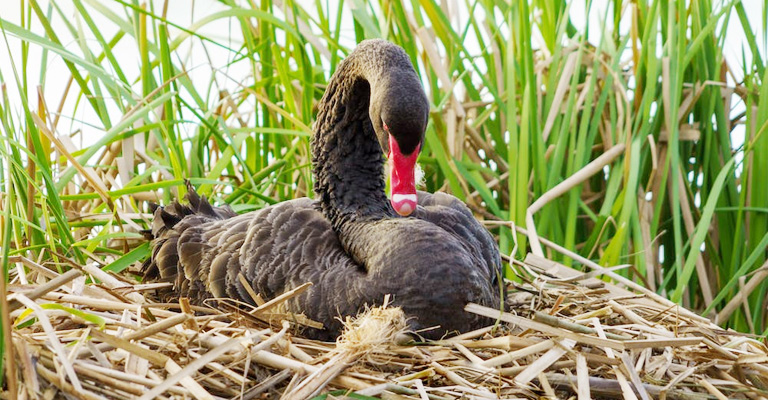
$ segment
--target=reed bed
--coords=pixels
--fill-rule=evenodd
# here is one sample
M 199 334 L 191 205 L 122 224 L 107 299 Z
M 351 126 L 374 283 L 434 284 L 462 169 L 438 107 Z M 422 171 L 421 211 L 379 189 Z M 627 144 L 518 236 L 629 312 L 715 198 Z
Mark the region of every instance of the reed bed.
M 16 257 L 13 261 L 32 270 L 23 277 L 27 284 L 9 286 L 14 327 L 13 342 L 18 378 L 18 398 L 57 397 L 56 393 L 83 399 L 225 398 L 238 399 L 502 399 L 577 398 L 758 399 L 768 395 L 768 349 L 760 338 L 722 329 L 703 317 L 646 293 L 630 291 L 532 254 L 515 265 L 525 282 L 510 285 L 509 313 L 469 303 L 465 310 L 499 320 L 483 329 L 430 342 L 419 341 L 417 334 L 405 332 L 404 314 L 397 308 L 374 308 L 347 323 L 347 329 L 335 344 L 304 339 L 296 317 L 279 314 L 279 300 L 250 310 L 154 303 L 145 299 L 157 285 L 139 284 L 116 275 L 103 276 L 99 284 L 86 281 L 92 268 L 78 266 L 64 274 L 57 274 L 27 259 Z M 608 273 L 597 266 L 596 274 Z

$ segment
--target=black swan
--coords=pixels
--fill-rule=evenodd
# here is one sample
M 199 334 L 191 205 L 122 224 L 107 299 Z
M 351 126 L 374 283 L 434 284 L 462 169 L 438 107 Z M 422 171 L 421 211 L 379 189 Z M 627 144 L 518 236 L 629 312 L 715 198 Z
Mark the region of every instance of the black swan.
M 308 291 L 288 301 L 288 309 L 322 323 L 326 329 L 308 329 L 307 336 L 324 340 L 336 338 L 341 328 L 339 316 L 355 315 L 367 305 L 379 305 L 389 293 L 392 304 L 403 308 L 412 330 L 436 327 L 419 333 L 426 338 L 438 338 L 451 331 L 468 331 L 490 321 L 462 310 L 469 301 L 499 308 L 501 260 L 493 237 L 457 198 L 443 193 L 432 194 L 415 191 L 414 166 L 423 142 L 429 111 L 428 99 L 407 54 L 399 47 L 384 40 L 365 40 L 337 67 L 319 104 L 312 145 L 315 200 L 303 197 L 237 216 L 229 207 L 214 207 L 190 189 L 187 206 L 176 202 L 155 210 L 151 233 L 155 240 L 152 256 L 144 265 L 145 278 L 176 282 L 164 297 L 187 297 L 198 303 L 207 298 L 233 298 L 253 304 L 253 300 L 237 277 L 241 272 L 255 291 L 267 300 L 309 281 L 314 284 Z M 391 162 L 391 202 L 385 195 L 384 154 Z

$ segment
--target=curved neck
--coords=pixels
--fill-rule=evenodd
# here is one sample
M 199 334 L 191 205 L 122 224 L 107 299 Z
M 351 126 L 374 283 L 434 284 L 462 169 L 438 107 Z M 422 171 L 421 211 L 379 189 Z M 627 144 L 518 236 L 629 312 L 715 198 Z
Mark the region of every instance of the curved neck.
M 346 223 L 351 221 L 377 219 L 392 217 L 394 213 L 385 193 L 384 155 L 372 123 L 369 110 L 372 97 L 386 85 L 390 76 L 402 70 L 403 60 L 386 60 L 390 53 L 375 48 L 354 52 L 341 63 L 329 83 L 324 96 L 320 102 L 312 144 L 313 165 L 315 178 L 314 190 L 322 211 L 337 232 L 341 233 Z M 412 69 L 406 57 L 407 66 Z

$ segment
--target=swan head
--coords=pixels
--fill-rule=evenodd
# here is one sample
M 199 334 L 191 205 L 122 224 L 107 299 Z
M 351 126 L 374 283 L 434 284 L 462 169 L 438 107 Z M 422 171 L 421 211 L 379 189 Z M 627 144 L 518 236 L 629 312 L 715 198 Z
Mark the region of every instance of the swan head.
M 403 74 L 397 79 L 390 79 L 388 88 L 373 99 L 371 106 L 371 115 L 377 138 L 390 165 L 390 201 L 394 210 L 401 216 L 409 216 L 416 208 L 417 203 L 416 182 L 416 161 L 423 146 L 424 138 L 429 116 L 429 103 L 419 80 L 412 68 L 409 74 Z

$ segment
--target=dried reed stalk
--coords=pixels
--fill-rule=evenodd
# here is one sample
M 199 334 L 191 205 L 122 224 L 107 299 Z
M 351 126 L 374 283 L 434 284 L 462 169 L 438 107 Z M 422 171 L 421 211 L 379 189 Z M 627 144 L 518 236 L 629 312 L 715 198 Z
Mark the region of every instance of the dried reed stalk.
M 766 395 L 754 382 L 768 382 L 768 346 L 750 337 L 726 331 L 643 293 L 630 292 L 532 255 L 521 265 L 538 278 L 522 284 L 510 299 L 510 313 L 469 304 L 467 310 L 506 322 L 497 329 L 491 326 L 438 341 L 403 347 L 398 340 L 405 325 L 399 309 L 375 308 L 367 314 L 347 322 L 347 330 L 337 343 L 324 343 L 301 338 L 285 323 L 278 329 L 257 318 L 243 319 L 244 315 L 191 306 L 185 312 L 176 304 L 158 304 L 129 297 L 112 297 L 101 287 L 90 284 L 76 292 L 64 284 L 81 272 L 58 275 L 49 270 L 40 275 L 52 279 L 41 285 L 26 283 L 9 285 L 9 297 L 20 302 L 14 316 L 34 314 L 37 319 L 21 318 L 12 332 L 17 369 L 22 378 L 16 394 L 25 398 L 48 389 L 87 399 L 172 398 L 193 398 L 282 396 L 287 399 L 309 398 L 324 391 L 342 389 L 383 398 L 420 398 L 439 400 L 465 396 L 479 399 L 561 397 L 570 394 L 580 398 L 599 397 L 694 399 L 715 398 L 762 398 Z M 254 314 L 268 313 L 271 319 L 288 295 L 261 305 Z M 33 300 L 29 298 L 42 285 L 51 291 Z M 114 288 L 126 284 L 113 280 Z

